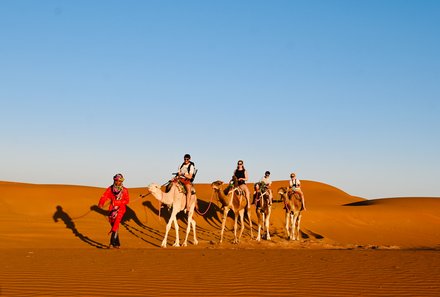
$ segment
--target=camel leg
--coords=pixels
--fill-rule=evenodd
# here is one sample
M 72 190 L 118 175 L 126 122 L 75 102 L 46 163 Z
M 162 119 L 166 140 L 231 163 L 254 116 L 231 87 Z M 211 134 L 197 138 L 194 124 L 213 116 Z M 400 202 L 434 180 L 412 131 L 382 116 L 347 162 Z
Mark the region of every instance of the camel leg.
M 244 209 L 242 209 L 239 213 L 240 218 L 241 222 L 241 228 L 238 238 L 237 243 L 239 243 L 241 237 L 244 230 Z M 236 219 L 237 221 L 237 216 Z
M 168 222 L 166 226 L 166 230 L 165 233 L 164 238 L 161 245 L 162 247 L 166 248 L 167 244 L 167 239 L 169 231 L 170 230 L 173 219 L 172 215 Z
M 192 218 L 193 234 L 194 243 L 192 244 L 197 245 L 198 245 L 198 241 L 196 235 L 196 221 Z
M 252 240 L 253 238 L 253 232 L 252 223 L 251 214 L 250 207 L 248 207 L 247 210 L 247 214 L 249 222 L 250 228 L 250 234 Z
M 229 208 L 227 207 L 225 207 L 224 210 L 222 223 L 221 230 L 220 238 L 220 242 L 221 244 L 223 240 L 223 236 L 226 222 L 228 213 L 229 212 Z
M 176 239 L 174 244 L 173 245 L 173 246 L 178 247 L 180 246 L 179 232 L 179 228 L 176 216 L 174 219 L 174 225 L 176 233 Z
M 234 224 L 234 239 L 233 243 L 236 244 L 238 244 L 239 240 L 238 241 L 237 235 L 238 219 L 238 213 L 235 213 Z M 241 233 L 240 234 L 241 236 Z
M 257 212 L 258 224 L 258 231 L 256 240 L 259 242 L 261 239 L 261 214 L 258 214 Z
M 296 240 L 300 240 L 300 228 L 301 214 L 299 211 L 296 217 L 295 232 L 295 236 Z
M 266 231 L 266 240 L 271 240 L 269 229 L 270 221 L 271 209 L 269 208 L 268 214 L 265 219 Z
M 290 230 L 289 228 L 290 234 L 290 240 L 295 240 L 294 235 L 295 222 L 294 219 L 294 214 L 290 214 Z
M 191 207 L 189 213 L 188 211 L 188 216 L 186 232 L 184 241 L 182 245 L 182 246 L 186 247 L 187 246 L 187 242 L 188 238 L 191 228 L 191 224 L 193 212 L 194 212 L 192 208 Z
M 289 224 L 289 220 L 290 216 L 289 212 L 286 212 L 285 221 L 285 228 L 287 239 L 290 239 Z
M 196 237 L 196 230 L 195 226 L 196 224 L 193 218 L 194 210 L 194 206 L 191 206 L 190 210 L 188 214 L 188 221 L 186 231 L 185 239 L 182 245 L 183 246 L 187 246 L 187 241 L 191 230 L 191 226 L 193 226 L 194 242 L 195 246 L 198 243 Z
M 194 241 L 193 244 L 196 245 L 198 244 L 198 241 L 196 235 L 196 222 L 193 217 L 194 213 L 194 210 L 197 204 L 197 198 L 194 194 L 192 197 L 192 206 L 191 219 L 190 221 L 193 228 L 193 237 Z
M 293 234 L 294 240 L 298 240 L 299 235 L 298 220 L 299 216 L 299 212 L 294 212 L 293 221 Z

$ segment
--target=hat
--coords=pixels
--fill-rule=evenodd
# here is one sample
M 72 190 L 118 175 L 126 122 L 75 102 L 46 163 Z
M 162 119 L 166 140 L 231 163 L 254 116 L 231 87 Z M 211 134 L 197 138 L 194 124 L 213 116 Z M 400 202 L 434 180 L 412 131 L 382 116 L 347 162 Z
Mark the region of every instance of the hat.
M 118 173 L 119 174 L 114 175 L 113 180 L 116 181 L 122 181 L 123 183 L 124 179 L 124 178 L 122 174 Z

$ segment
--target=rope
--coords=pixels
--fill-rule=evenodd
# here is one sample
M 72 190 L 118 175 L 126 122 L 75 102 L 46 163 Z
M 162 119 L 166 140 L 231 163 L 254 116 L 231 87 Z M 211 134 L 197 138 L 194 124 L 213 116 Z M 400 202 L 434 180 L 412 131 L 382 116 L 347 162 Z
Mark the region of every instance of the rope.
M 210 201 L 208 207 L 205 212 L 201 213 L 197 210 L 199 209 L 196 209 L 196 211 L 199 215 L 204 216 L 208 211 L 209 210 L 212 203 L 212 200 L 214 192 L 212 190 L 211 198 L 210 196 Z
M 88 211 L 84 214 L 80 216 L 73 218 L 70 219 L 72 220 L 77 220 L 82 218 L 86 216 L 93 211 L 91 210 Z
M 72 222 L 73 220 L 77 220 L 82 218 L 86 216 L 92 212 L 91 208 L 90 210 L 89 210 L 84 214 L 80 216 L 72 218 L 71 217 Z M 103 207 L 107 205 L 107 202 L 106 202 Z

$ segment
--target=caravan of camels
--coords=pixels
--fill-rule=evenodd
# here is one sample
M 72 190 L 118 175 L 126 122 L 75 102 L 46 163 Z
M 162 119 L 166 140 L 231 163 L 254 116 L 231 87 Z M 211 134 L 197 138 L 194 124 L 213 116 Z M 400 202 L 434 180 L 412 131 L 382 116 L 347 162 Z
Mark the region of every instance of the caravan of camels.
M 251 211 L 251 203 L 255 205 L 258 222 L 258 234 L 256 240 L 260 242 L 262 238 L 271 240 L 269 228 L 273 201 L 270 176 L 270 172 L 266 171 L 264 176 L 259 182 L 255 183 L 252 203 L 249 189 L 246 184 L 248 177 L 247 172 L 243 165 L 243 161 L 239 160 L 230 183 L 226 184 L 219 180 L 211 183 L 213 195 L 220 204 L 223 214 L 220 235 L 220 243 L 222 243 L 227 219 L 230 209 L 235 215 L 233 244 L 238 244 L 244 230 L 244 215 L 246 211 L 251 238 L 253 238 Z M 175 238 L 174 247 L 180 247 L 179 230 L 177 215 L 183 210 L 187 216 L 187 226 L 184 240 L 182 246 L 188 246 L 188 239 L 192 226 L 193 234 L 193 244 L 198 245 L 196 233 L 196 222 L 193 217 L 195 211 L 198 212 L 196 191 L 193 185 L 194 178 L 197 172 L 189 154 L 185 154 L 184 161 L 179 167 L 175 177 L 166 183 L 164 191 L 160 185 L 153 183 L 147 186 L 150 194 L 162 204 L 167 205 L 172 211 L 167 223 L 161 247 L 167 247 L 168 234 L 173 224 L 175 231 Z M 109 220 L 111 227 L 110 247 L 120 248 L 118 227 L 124 216 L 129 199 L 127 190 L 122 184 L 124 177 L 119 173 L 113 177 L 114 182 L 112 186 L 108 187 L 97 205 L 102 208 L 106 200 L 110 200 L 109 213 Z M 281 198 L 279 201 L 283 202 L 286 215 L 285 228 L 287 238 L 291 240 L 299 240 L 301 213 L 304 209 L 304 195 L 300 188 L 300 183 L 293 172 L 291 176 L 290 187 L 282 187 L 277 192 Z M 237 236 L 238 221 L 240 217 L 241 228 Z
M 171 215 L 167 223 L 164 237 L 161 246 L 166 248 L 167 242 L 168 234 L 172 225 L 174 224 L 176 236 L 173 246 L 177 247 L 180 246 L 179 237 L 179 227 L 177 223 L 177 214 L 184 211 L 188 217 L 186 233 L 182 246 L 187 246 L 188 238 L 192 226 L 193 234 L 193 241 L 194 245 L 198 244 L 196 233 L 196 223 L 193 217 L 196 208 L 197 200 L 195 192 L 193 189 L 190 210 L 186 213 L 185 202 L 186 194 L 183 187 L 176 178 L 168 183 L 165 191 L 162 191 L 161 186 L 155 183 L 150 184 L 147 188 L 152 195 L 158 200 L 171 208 Z M 253 239 L 251 213 L 249 210 L 245 192 L 240 188 L 234 180 L 227 184 L 218 180 L 211 183 L 213 195 L 220 204 L 223 211 L 222 221 L 220 233 L 220 243 L 222 243 L 225 226 L 227 217 L 230 210 L 234 213 L 234 236 L 233 243 L 238 244 L 245 227 L 244 221 L 244 216 L 246 209 L 251 237 Z M 276 202 L 283 202 L 285 211 L 285 219 L 286 237 L 291 240 L 300 240 L 299 234 L 301 215 L 303 208 L 302 201 L 299 195 L 287 187 L 281 187 L 278 192 L 280 199 Z M 269 223 L 271 212 L 272 204 L 269 198 L 269 187 L 260 183 L 260 189 L 254 192 L 254 202 L 256 206 L 256 212 L 258 223 L 258 234 L 256 240 L 260 241 L 263 236 L 266 240 L 270 240 Z M 237 236 L 238 219 L 240 219 L 241 228 Z
M 198 212 L 196 192 L 192 182 L 197 172 L 194 165 L 190 160 L 190 154 L 185 154 L 184 160 L 174 178 L 164 185 L 166 191 L 162 191 L 160 184 L 152 183 L 147 187 L 149 191 L 160 203 L 168 206 L 171 210 L 171 215 L 166 225 L 165 234 L 161 246 L 166 247 L 169 232 L 173 224 L 176 234 L 173 246 L 180 247 L 179 228 L 177 218 L 178 213 L 184 211 L 187 216 L 187 225 L 185 238 L 181 246 L 187 246 L 189 234 L 192 226 L 193 234 L 193 244 L 198 245 L 196 233 L 196 223 L 193 217 L 195 211 Z M 250 206 L 250 192 L 245 183 L 247 179 L 247 173 L 243 166 L 243 161 L 239 160 L 231 181 L 227 184 L 219 180 L 210 183 L 213 193 L 211 200 L 214 196 L 220 204 L 223 212 L 220 234 L 220 243 L 222 243 L 227 217 L 231 209 L 234 215 L 234 236 L 233 243 L 238 244 L 243 233 L 245 224 L 244 215 L 246 211 L 251 238 L 253 238 L 252 220 Z M 278 201 L 284 203 L 286 237 L 291 240 L 299 240 L 301 213 L 304 209 L 304 198 L 300 188 L 300 181 L 296 179 L 290 183 L 290 187 L 281 187 L 277 192 L 280 198 Z M 257 242 L 262 239 L 271 240 L 269 228 L 273 198 L 269 171 L 266 171 L 264 177 L 254 185 L 253 204 L 255 204 L 258 226 Z M 241 228 L 237 236 L 238 219 L 240 219 Z M 295 175 L 292 172 L 291 177 Z

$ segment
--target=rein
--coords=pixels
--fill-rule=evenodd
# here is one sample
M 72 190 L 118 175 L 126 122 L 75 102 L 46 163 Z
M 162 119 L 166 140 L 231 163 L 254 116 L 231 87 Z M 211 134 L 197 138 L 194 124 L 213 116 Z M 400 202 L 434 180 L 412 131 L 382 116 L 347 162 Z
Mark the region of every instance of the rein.
M 209 204 L 205 212 L 201 213 L 200 213 L 197 208 L 196 211 L 199 215 L 203 216 L 207 213 L 211 206 L 214 193 L 214 191 L 212 191 Z

